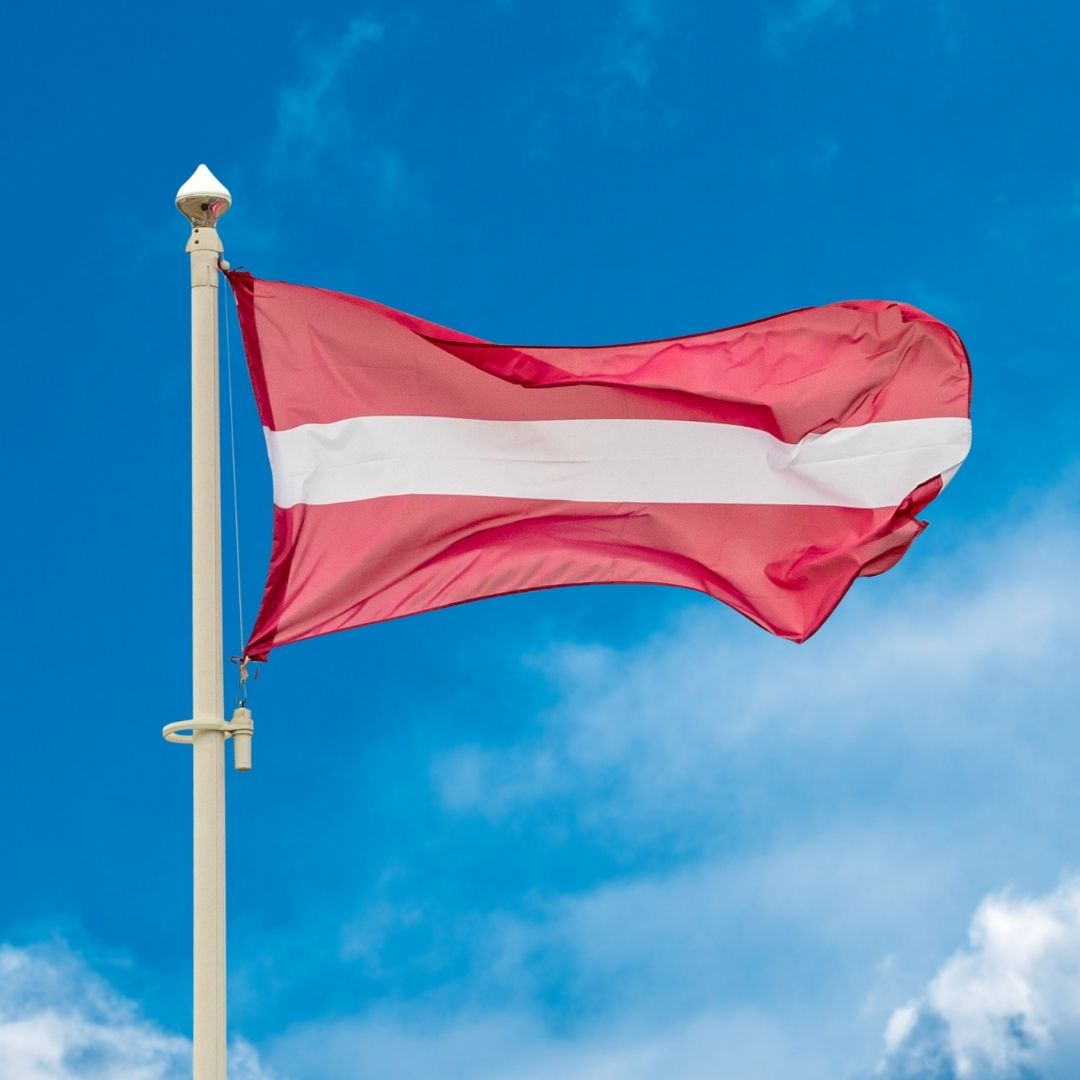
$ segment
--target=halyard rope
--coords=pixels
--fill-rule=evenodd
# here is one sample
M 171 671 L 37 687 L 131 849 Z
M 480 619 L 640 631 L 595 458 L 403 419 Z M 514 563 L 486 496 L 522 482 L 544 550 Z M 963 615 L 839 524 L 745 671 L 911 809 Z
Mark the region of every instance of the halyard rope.
M 238 476 L 234 409 L 233 370 L 231 356 L 230 305 L 227 303 L 222 305 L 225 328 L 227 392 L 230 446 L 234 537 L 238 614 L 239 618 L 240 658 L 244 658 L 245 632 L 242 591 L 240 533 L 238 500 Z M 239 697 L 244 698 L 246 677 L 245 665 L 241 661 Z

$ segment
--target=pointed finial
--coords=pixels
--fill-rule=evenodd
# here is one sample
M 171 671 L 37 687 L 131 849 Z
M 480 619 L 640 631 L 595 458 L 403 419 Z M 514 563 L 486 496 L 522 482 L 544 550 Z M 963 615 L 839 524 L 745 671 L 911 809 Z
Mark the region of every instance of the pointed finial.
M 176 196 L 176 205 L 194 227 L 212 227 L 231 205 L 231 196 L 229 192 L 204 164 L 200 164 L 193 174 L 179 189 Z

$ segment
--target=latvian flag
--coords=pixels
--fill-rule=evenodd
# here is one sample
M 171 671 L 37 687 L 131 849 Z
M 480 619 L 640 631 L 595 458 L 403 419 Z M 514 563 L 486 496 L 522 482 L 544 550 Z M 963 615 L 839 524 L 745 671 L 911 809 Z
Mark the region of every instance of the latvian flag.
M 711 594 L 780 637 L 802 642 L 818 629 L 856 578 L 893 566 L 925 525 L 916 516 L 952 477 L 970 448 L 970 370 L 964 346 L 952 329 L 915 308 L 895 302 L 855 301 L 801 310 L 734 327 L 680 338 L 601 347 L 508 346 L 488 343 L 363 299 L 234 273 L 228 275 L 236 296 L 247 357 L 273 472 L 275 510 L 271 567 L 247 654 L 262 660 L 272 648 L 314 636 L 496 595 L 587 583 L 649 583 L 681 586 Z

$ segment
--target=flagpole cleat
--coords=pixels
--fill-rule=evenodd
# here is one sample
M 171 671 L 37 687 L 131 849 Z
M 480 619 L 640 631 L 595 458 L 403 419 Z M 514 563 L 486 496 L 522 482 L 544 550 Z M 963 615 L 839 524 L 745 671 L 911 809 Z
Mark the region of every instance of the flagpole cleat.
M 166 742 L 185 744 L 193 744 L 196 733 L 203 731 L 221 731 L 226 739 L 233 739 L 234 759 L 234 766 L 237 771 L 250 771 L 252 767 L 252 740 L 254 727 L 251 710 L 239 705 L 234 711 L 231 721 L 177 721 L 164 726 L 162 730 L 162 736 Z

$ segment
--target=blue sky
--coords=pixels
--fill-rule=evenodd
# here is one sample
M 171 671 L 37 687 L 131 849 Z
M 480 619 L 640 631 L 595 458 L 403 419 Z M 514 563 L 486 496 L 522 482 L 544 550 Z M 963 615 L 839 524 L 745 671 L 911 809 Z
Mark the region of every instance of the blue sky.
M 937 0 L 776 0 L 768 5 L 493 0 L 459 4 L 240 4 L 184 15 L 144 5 L 13 9 L 0 85 L 5 96 L 5 454 L 17 483 L 7 501 L 4 751 L 0 756 L 0 1074 L 32 1080 L 183 1076 L 190 1005 L 190 767 L 188 751 L 160 742 L 161 725 L 189 715 L 188 304 L 184 225 L 171 198 L 198 162 L 206 161 L 235 195 L 222 229 L 228 259 L 256 273 L 358 293 L 491 339 L 592 343 L 688 333 L 846 297 L 907 299 L 953 324 L 966 340 L 975 370 L 975 446 L 967 465 L 928 513 L 932 526 L 895 570 L 858 585 L 811 643 L 795 648 L 701 596 L 654 588 L 577 589 L 497 599 L 277 651 L 254 689 L 256 771 L 229 778 L 230 1023 L 237 1080 L 610 1080 L 1062 1080 L 1080 1073 L 1080 732 L 1079 454 L 1075 442 L 1080 156 L 1075 131 L 1077 14 L 1073 9 Z M 244 603 L 253 614 L 269 547 L 270 480 L 234 328 Z M 240 646 L 227 532 L 226 641 Z

